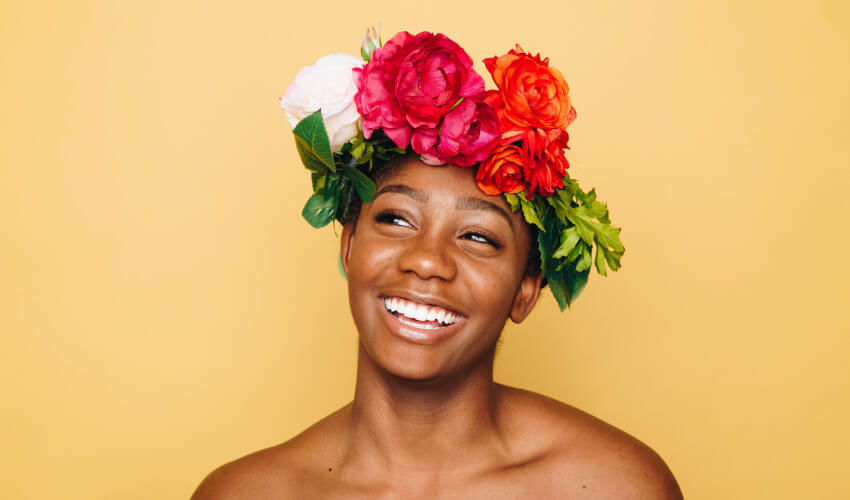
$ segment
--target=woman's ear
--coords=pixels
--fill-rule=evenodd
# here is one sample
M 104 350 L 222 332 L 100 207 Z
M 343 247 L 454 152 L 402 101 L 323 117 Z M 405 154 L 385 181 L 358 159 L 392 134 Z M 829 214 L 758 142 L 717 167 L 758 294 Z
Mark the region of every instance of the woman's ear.
M 515 323 L 521 323 L 530 313 L 533 309 L 538 299 L 541 290 L 542 274 L 536 274 L 526 273 L 521 282 L 514 300 L 509 317 Z
M 346 277 L 349 276 L 349 266 L 351 247 L 352 240 L 354 236 L 355 230 L 354 232 L 355 224 L 350 222 L 343 226 L 340 238 L 340 263 Z

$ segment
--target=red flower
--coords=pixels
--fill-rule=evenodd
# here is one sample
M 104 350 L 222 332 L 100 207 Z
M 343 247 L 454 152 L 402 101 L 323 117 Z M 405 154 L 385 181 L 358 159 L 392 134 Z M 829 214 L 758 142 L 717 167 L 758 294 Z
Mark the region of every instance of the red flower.
M 447 114 L 442 123 L 439 141 L 436 148 L 436 157 L 446 163 L 450 163 L 462 167 L 468 167 L 487 158 L 498 144 L 500 131 L 495 109 L 482 101 L 464 100 L 457 107 Z
M 518 193 L 526 188 L 525 176 L 528 170 L 527 158 L 523 149 L 515 145 L 502 145 L 497 147 L 493 154 L 480 165 L 476 172 L 476 179 L 478 187 L 487 195 L 497 195 L 503 193 Z
M 496 109 L 500 119 L 504 143 L 513 142 L 526 128 L 554 129 L 564 129 L 574 120 L 576 115 L 569 96 L 569 87 L 561 74 L 557 69 L 549 67 L 548 60 L 525 53 L 518 44 L 515 49 L 501 56 L 484 59 L 485 64 L 499 90 L 487 92 L 486 101 Z
M 563 188 L 563 178 L 569 165 L 563 151 L 568 148 L 568 133 L 562 129 L 552 129 L 545 131 L 537 129 L 528 129 L 523 136 L 522 144 L 524 152 L 529 159 L 529 168 L 526 177 L 529 187 L 527 198 L 531 199 L 535 192 L 539 192 L 543 197 L 552 194 L 556 188 Z
M 484 93 L 484 80 L 472 69 L 473 61 L 461 47 L 444 35 L 422 32 L 414 36 L 407 32 L 400 32 L 373 53 L 371 61 L 361 69 L 355 69 L 358 92 L 355 97 L 356 106 L 362 117 L 361 124 L 365 137 L 369 138 L 375 129 L 381 128 L 398 147 L 407 147 L 415 130 L 424 129 L 421 135 L 414 143 L 414 150 L 420 152 L 434 134 L 430 131 L 438 128 L 441 120 L 461 98 L 480 96 Z
M 363 67 L 353 69 L 358 90 L 355 96 L 355 104 L 361 117 L 360 125 L 366 139 L 370 138 L 374 130 L 381 129 L 399 147 L 408 147 L 412 130 L 400 108 L 394 94 L 395 80 L 400 62 L 404 55 L 403 49 L 414 37 L 409 33 L 404 31 L 397 34 L 384 45 L 373 52 L 371 61 Z

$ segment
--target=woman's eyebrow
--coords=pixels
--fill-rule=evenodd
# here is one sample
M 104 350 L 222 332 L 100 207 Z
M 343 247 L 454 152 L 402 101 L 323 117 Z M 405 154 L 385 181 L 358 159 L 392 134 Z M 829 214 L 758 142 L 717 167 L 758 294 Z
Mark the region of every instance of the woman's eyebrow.
M 456 210 L 482 210 L 493 211 L 505 219 L 508 223 L 513 233 L 514 231 L 514 224 L 512 219 L 506 210 L 497 204 L 480 198 L 474 197 L 461 196 L 457 198 L 456 205 Z
M 389 184 L 382 187 L 376 194 L 376 198 L 382 194 L 387 193 L 399 193 L 408 196 L 421 203 L 426 203 L 429 197 L 427 193 L 423 191 L 415 189 L 403 184 Z
M 456 199 L 455 209 L 460 210 L 481 210 L 492 211 L 505 219 L 514 234 L 515 232 L 514 224 L 512 218 L 506 210 L 497 204 L 477 197 L 461 196 Z M 430 200 L 428 193 L 403 184 L 389 184 L 380 188 L 376 194 L 376 198 L 385 193 L 397 193 L 405 195 L 420 203 L 426 203 Z

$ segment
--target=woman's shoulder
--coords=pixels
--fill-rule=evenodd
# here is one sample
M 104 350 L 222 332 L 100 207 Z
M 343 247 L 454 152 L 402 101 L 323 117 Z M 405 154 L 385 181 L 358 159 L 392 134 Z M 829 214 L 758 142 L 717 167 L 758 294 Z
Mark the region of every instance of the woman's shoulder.
M 211 472 L 200 484 L 193 495 L 191 500 L 257 500 L 286 497 L 288 493 L 303 493 L 321 485 L 323 478 L 316 473 L 323 466 L 316 461 L 333 453 L 330 436 L 339 428 L 336 422 L 344 408 L 329 415 L 286 442 L 250 454 L 221 466 Z
M 579 490 L 590 498 L 649 499 L 682 499 L 681 492 L 670 470 L 658 454 L 647 445 L 623 431 L 581 410 L 546 396 L 516 388 L 502 386 L 506 426 L 512 427 L 508 434 L 516 437 L 515 447 L 522 455 L 534 458 L 529 460 L 552 491 Z

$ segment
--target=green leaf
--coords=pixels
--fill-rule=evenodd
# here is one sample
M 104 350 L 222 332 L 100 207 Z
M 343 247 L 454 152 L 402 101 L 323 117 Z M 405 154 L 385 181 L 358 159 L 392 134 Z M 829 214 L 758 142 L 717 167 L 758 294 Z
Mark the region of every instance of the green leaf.
M 621 267 L 620 260 L 624 252 L 622 251 L 611 250 L 601 245 L 597 245 L 596 266 L 599 273 L 603 275 L 607 275 L 604 269 L 605 263 L 612 271 L 616 271 Z
M 592 261 L 591 254 L 591 250 L 587 247 L 583 246 L 578 260 L 575 265 L 575 270 L 578 272 L 584 271 L 589 269 L 591 265 Z
M 508 193 L 504 193 L 505 199 L 509 204 L 513 212 L 516 212 L 520 210 L 520 203 L 518 194 Z
M 357 144 L 352 147 L 350 151 L 352 157 L 357 158 L 361 157 L 366 150 L 367 145 L 365 141 L 361 140 L 357 142 Z
M 313 188 L 313 192 L 317 192 L 321 191 L 324 187 L 326 178 L 325 174 L 318 172 L 311 172 L 311 179 Z
M 343 171 L 351 182 L 361 200 L 365 203 L 369 203 L 374 200 L 376 193 L 376 187 L 373 181 L 356 168 L 345 165 L 343 167 Z
M 340 183 L 342 176 L 340 173 L 334 172 L 327 175 L 327 177 L 324 188 L 323 192 L 326 200 L 332 200 L 338 198 L 340 189 Z
M 297 150 L 305 167 L 313 172 L 322 172 L 327 169 L 334 171 L 334 159 L 329 140 L 320 111 L 316 112 L 302 119 L 296 126 L 294 132 Z
M 530 201 L 526 200 L 523 196 L 519 198 L 523 213 L 524 219 L 529 223 L 535 224 L 540 230 L 544 232 L 546 231 L 537 211 L 536 210 L 534 204 Z
M 343 176 L 340 188 L 337 208 L 335 217 L 340 223 L 344 223 L 343 218 L 351 196 L 353 188 L 347 178 Z
M 588 246 L 583 240 L 579 240 L 578 244 L 567 254 L 566 259 L 567 262 L 572 262 L 579 258 L 579 257 Z
M 569 305 L 571 300 L 568 283 L 564 279 L 563 273 L 558 271 L 553 270 L 553 272 L 547 274 L 547 279 L 550 290 L 553 296 L 557 301 L 560 311 L 564 311 Z
M 605 250 L 602 246 L 598 246 L 596 252 L 595 265 L 598 273 L 603 276 L 607 276 Z
M 620 229 L 612 226 L 606 205 L 597 200 L 595 189 L 585 194 L 576 181 L 566 176 L 564 180 L 564 189 L 556 189 L 556 195 L 535 199 L 533 209 L 542 221 L 549 235 L 537 233 L 542 262 L 542 269 L 547 282 L 562 311 L 576 299 L 587 283 L 591 267 L 595 266 L 599 274 L 606 275 L 607 269 L 618 270 L 624 249 L 619 237 Z M 595 258 L 593 252 L 595 246 L 596 251 Z
M 562 231 L 560 236 L 561 242 L 560 246 L 557 248 L 553 254 L 553 258 L 559 259 L 567 256 L 573 249 L 579 241 L 581 239 L 574 225 L 571 227 Z
M 545 199 L 548 203 L 554 210 L 560 221 L 565 222 L 568 220 L 566 213 L 567 209 L 569 205 L 569 200 L 565 203 L 560 197 L 556 196 L 547 196 Z
M 589 275 L 589 271 L 577 272 L 569 266 L 549 278 L 550 289 L 558 304 L 562 312 L 576 300 L 584 288 L 588 280 Z
M 553 231 L 538 231 L 538 246 L 540 253 L 542 267 L 541 271 L 546 280 L 552 294 L 556 300 L 561 311 L 567 307 L 566 284 L 563 280 L 563 275 L 556 270 L 553 265 L 556 261 L 552 259 L 552 237 Z M 546 221 L 551 228 L 552 221 Z
M 572 303 L 577 298 L 584 288 L 588 280 L 589 274 L 589 270 L 582 272 L 576 272 L 567 268 L 567 270 L 564 274 L 568 293 L 568 303 Z
M 315 228 L 321 228 L 328 224 L 333 220 L 335 213 L 337 199 L 326 199 L 324 195 L 320 193 L 316 193 L 309 198 L 302 211 L 302 215 L 307 222 Z

